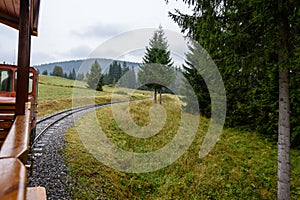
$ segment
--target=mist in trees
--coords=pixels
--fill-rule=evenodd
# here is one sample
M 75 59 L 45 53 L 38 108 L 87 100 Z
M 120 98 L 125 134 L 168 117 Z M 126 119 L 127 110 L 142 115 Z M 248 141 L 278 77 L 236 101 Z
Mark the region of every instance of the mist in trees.
M 84 73 L 78 73 L 76 76 L 76 80 L 81 81 L 83 81 L 85 77 Z

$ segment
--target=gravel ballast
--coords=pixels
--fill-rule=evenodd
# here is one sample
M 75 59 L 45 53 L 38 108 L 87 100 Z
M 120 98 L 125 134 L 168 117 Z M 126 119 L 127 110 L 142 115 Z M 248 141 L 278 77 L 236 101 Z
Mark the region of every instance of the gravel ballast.
M 29 172 L 28 183 L 28 187 L 35 187 L 40 186 L 46 188 L 47 198 L 48 200 L 55 199 L 73 199 L 71 193 L 70 195 L 69 189 L 73 187 L 72 184 L 67 181 L 67 167 L 64 161 L 63 156 L 63 149 L 65 145 L 64 137 L 64 133 L 72 126 L 73 126 L 76 120 L 87 112 L 93 109 L 89 109 L 72 115 L 68 117 L 57 123 L 46 132 L 45 134 L 40 137 L 33 147 L 34 160 L 32 168 L 32 173 Z M 38 130 L 42 128 L 38 127 L 43 125 L 38 124 L 37 129 Z

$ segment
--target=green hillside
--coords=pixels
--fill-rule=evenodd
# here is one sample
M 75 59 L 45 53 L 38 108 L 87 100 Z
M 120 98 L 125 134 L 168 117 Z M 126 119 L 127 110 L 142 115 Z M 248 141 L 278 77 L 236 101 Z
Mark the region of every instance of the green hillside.
M 64 78 L 52 76 L 39 75 L 38 94 L 38 116 L 42 116 L 47 114 L 70 108 L 72 107 L 72 100 L 73 96 L 75 87 L 77 91 L 82 91 L 83 94 L 86 94 L 86 96 L 81 96 L 79 100 L 83 106 L 86 104 L 88 99 L 93 98 L 89 95 L 92 93 L 95 96 L 94 103 L 102 103 L 111 102 L 112 96 L 112 92 L 114 88 L 108 86 L 104 86 L 102 92 L 98 91 L 94 91 L 87 88 L 86 82 L 80 81 L 76 81 L 76 87 L 74 81 Z M 116 90 L 117 95 L 125 96 L 134 91 L 132 98 L 145 98 L 150 93 L 146 91 L 135 91 L 131 89 L 121 89 L 121 91 Z

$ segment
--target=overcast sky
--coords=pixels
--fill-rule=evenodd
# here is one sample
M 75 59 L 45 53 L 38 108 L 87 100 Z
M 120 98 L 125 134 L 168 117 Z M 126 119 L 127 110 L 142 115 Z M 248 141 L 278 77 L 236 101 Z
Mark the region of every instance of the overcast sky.
M 168 11 L 174 11 L 175 7 L 188 13 L 188 8 L 181 1 L 177 2 L 172 0 L 167 6 L 164 0 L 112 0 L 106 1 L 100 0 L 41 0 L 39 23 L 39 33 L 38 37 L 32 37 L 31 60 L 32 65 L 47 63 L 52 62 L 86 58 L 90 56 L 91 52 L 104 42 L 112 39 L 125 32 L 148 28 L 157 28 L 161 24 L 165 30 L 175 31 L 180 34 L 180 29 L 168 16 Z M 17 31 L 0 23 L 0 32 L 1 36 L 0 51 L 1 58 L 0 62 L 15 63 L 17 58 L 18 35 Z

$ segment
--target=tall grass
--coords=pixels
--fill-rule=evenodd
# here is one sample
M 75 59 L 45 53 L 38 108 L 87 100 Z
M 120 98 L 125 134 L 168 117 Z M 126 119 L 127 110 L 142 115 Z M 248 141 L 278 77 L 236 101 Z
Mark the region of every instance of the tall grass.
M 82 143 L 75 127 L 71 128 L 65 136 L 66 142 L 65 159 L 69 166 L 68 173 L 74 186 L 70 189 L 75 199 L 95 199 L 99 198 L 108 199 L 275 199 L 277 187 L 277 146 L 257 134 L 248 132 L 240 132 L 234 129 L 225 129 L 213 150 L 204 159 L 199 159 L 198 154 L 210 120 L 201 117 L 197 134 L 191 146 L 178 160 L 166 167 L 150 173 L 124 173 L 106 166 L 99 160 L 92 156 Z M 142 153 L 156 150 L 161 148 L 172 140 L 179 126 L 180 114 L 180 103 L 174 98 L 165 96 L 163 104 L 167 117 L 166 123 L 159 133 L 148 139 L 136 138 L 128 135 L 119 128 L 113 115 L 111 107 L 100 109 L 96 112 L 99 124 L 105 133 L 118 147 L 128 151 Z M 149 111 L 153 105 L 151 100 L 140 102 L 134 102 L 130 104 L 130 113 L 133 120 L 141 126 L 148 126 L 151 118 Z M 300 167 L 300 152 L 292 150 L 291 155 L 291 199 L 300 199 Z M 80 133 L 81 137 L 97 134 L 94 129 L 89 129 L 89 125 L 95 123 L 88 114 L 79 121 L 76 126 L 85 126 L 87 131 Z M 191 120 L 196 116 L 190 115 Z

